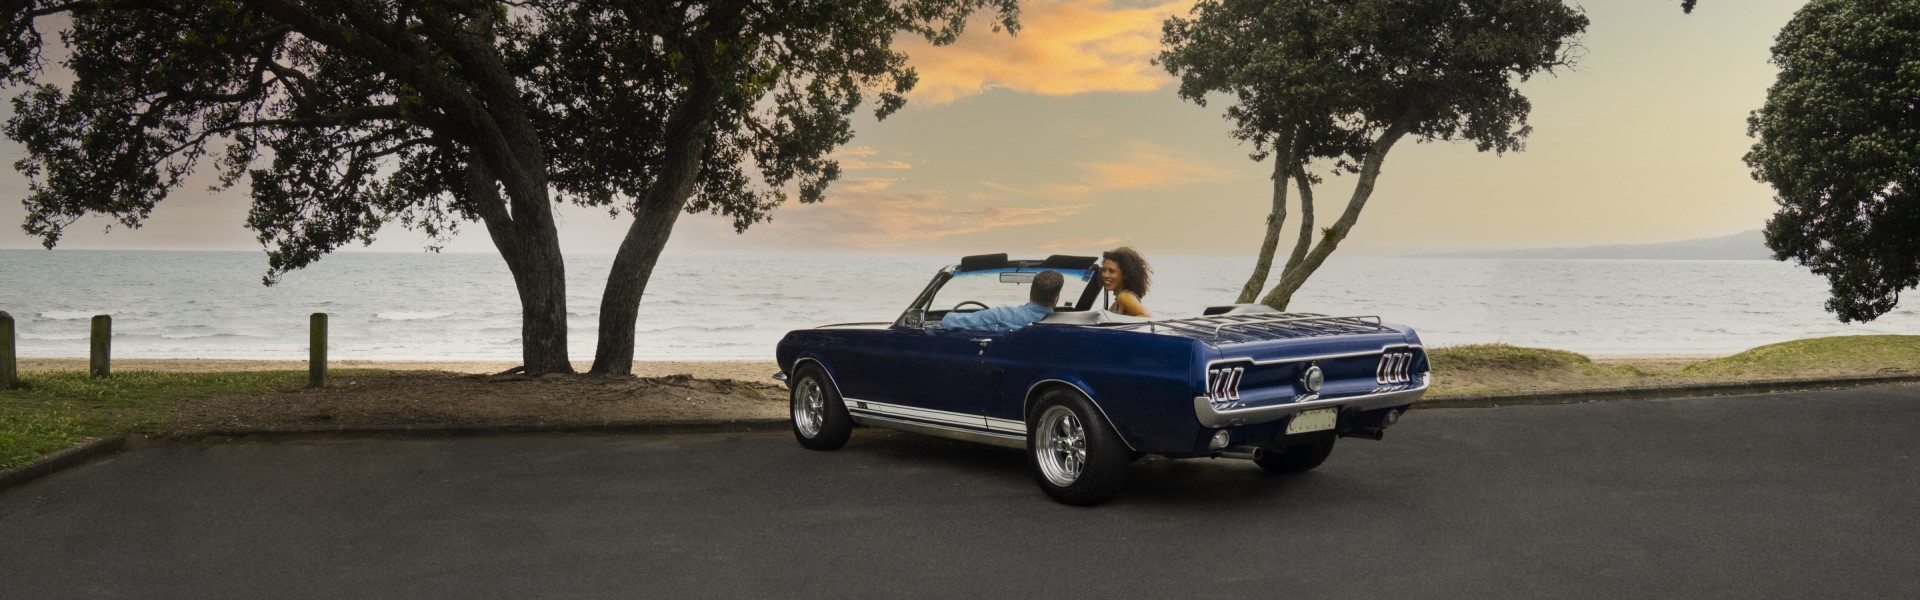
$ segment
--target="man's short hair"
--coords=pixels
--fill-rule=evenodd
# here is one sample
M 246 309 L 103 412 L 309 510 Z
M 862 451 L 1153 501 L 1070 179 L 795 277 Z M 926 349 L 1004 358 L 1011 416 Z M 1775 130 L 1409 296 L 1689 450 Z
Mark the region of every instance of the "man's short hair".
M 1064 284 L 1064 277 L 1054 270 L 1047 270 L 1036 274 L 1033 279 L 1030 291 L 1030 300 L 1034 303 L 1050 306 L 1057 302 L 1061 290 Z

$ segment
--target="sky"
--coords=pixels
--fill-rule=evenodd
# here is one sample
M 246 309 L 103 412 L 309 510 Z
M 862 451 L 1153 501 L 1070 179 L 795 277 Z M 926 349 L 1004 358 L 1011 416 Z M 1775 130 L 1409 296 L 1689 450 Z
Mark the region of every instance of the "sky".
M 899 39 L 921 77 L 907 107 L 882 122 L 865 111 L 855 121 L 856 137 L 836 154 L 845 172 L 821 204 L 780 206 L 771 220 L 738 235 L 724 217 L 691 214 L 679 220 L 668 253 L 1089 253 L 1128 244 L 1148 254 L 1251 255 L 1259 245 L 1270 200 L 1270 163 L 1250 161 L 1251 147 L 1232 140 L 1222 98 L 1204 107 L 1178 99 L 1173 78 L 1153 63 L 1164 18 L 1190 10 L 1192 0 L 1040 0 L 1022 3 L 1022 28 L 1016 36 L 993 32 L 981 21 L 952 46 L 933 48 L 916 39 Z M 1497 155 L 1454 143 L 1399 143 L 1388 156 L 1376 189 L 1341 255 L 1392 255 L 1419 252 L 1656 242 L 1718 236 L 1760 228 L 1774 209 L 1770 187 L 1753 181 L 1740 159 L 1753 142 L 1745 135 L 1747 114 L 1761 104 L 1777 70 L 1767 62 L 1772 39 L 1804 0 L 1708 0 L 1684 15 L 1677 0 L 1611 0 L 1579 4 L 1591 20 L 1577 68 L 1520 84 L 1533 106 L 1525 151 Z M 253 233 L 245 228 L 245 188 L 210 193 L 211 165 L 159 206 L 140 229 L 130 230 L 93 217 L 71 227 L 60 249 L 260 250 Z M 611 253 L 628 225 L 599 210 L 560 208 L 562 247 L 568 253 Z M 23 155 L 19 145 L 0 139 L 0 248 L 38 248 L 20 228 L 28 182 L 10 166 Z M 424 235 L 389 224 L 371 246 L 346 249 L 419 253 L 429 242 Z M 1317 212 L 1333 216 L 1344 207 L 1355 178 L 1342 175 L 1316 187 Z M 481 226 L 475 222 L 443 246 L 450 252 L 494 252 Z

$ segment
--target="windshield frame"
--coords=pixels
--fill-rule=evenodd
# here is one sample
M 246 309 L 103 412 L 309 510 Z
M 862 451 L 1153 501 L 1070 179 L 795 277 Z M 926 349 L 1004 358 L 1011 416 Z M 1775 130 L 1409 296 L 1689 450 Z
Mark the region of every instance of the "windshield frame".
M 940 270 L 929 284 L 894 322 L 896 327 L 924 328 L 927 317 L 933 312 L 946 313 L 946 308 L 936 311 L 931 308 L 931 303 L 946 284 L 958 277 L 976 277 L 997 276 L 1004 273 L 1035 273 L 1048 270 L 1059 272 L 1070 285 L 1076 278 L 1088 285 L 1097 285 L 1098 268 L 1079 269 L 1031 266 L 1015 266 L 967 271 L 958 271 L 958 265 L 950 265 Z M 1061 293 L 1064 298 L 1068 297 L 1069 285 L 1064 285 Z M 1021 285 L 1009 281 L 1006 285 Z M 1079 296 L 1072 296 L 1077 302 Z

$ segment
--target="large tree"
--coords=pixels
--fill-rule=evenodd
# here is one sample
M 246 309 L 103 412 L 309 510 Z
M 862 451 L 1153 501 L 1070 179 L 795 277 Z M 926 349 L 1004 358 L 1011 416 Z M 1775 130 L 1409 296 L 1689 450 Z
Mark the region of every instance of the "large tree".
M 1777 37 L 1771 59 L 1781 70 L 1762 107 L 1750 116 L 1749 133 L 1758 140 L 1745 157 L 1755 179 L 1773 185 L 1780 208 L 1766 225 L 1766 241 L 1778 260 L 1793 260 L 1828 280 L 1832 291 L 1826 308 L 1846 322 L 1869 321 L 1895 308 L 1901 292 L 1920 285 L 1920 0 L 1814 0 L 1799 10 Z
M 602 302 L 596 372 L 629 373 L 634 352 L 634 324 L 648 277 L 679 213 L 705 211 L 729 216 L 740 230 L 762 220 L 793 191 L 802 202 L 818 201 L 839 171 L 829 152 L 850 139 L 849 116 L 865 103 L 882 118 L 901 107 L 916 75 L 890 43 L 900 32 L 949 43 L 978 8 L 997 10 L 996 30 L 1015 26 L 1015 0 L 8 0 L 0 5 L 0 79 L 24 87 L 6 131 L 28 151 L 15 166 L 33 180 L 25 229 L 52 248 L 65 228 L 87 214 L 106 215 L 134 228 L 201 163 L 212 162 L 226 186 L 248 178 L 253 202 L 248 222 L 269 253 L 268 283 L 347 243 L 368 241 L 384 223 L 397 222 L 443 239 L 463 222 L 480 221 L 512 273 L 522 303 L 524 367 L 531 373 L 568 372 L 565 276 L 552 205 L 565 201 L 631 215 L 633 224 L 619 248 Z
M 1211 94 L 1232 98 L 1225 116 L 1235 124 L 1234 137 L 1255 144 L 1254 160 L 1274 157 L 1271 209 L 1263 245 L 1239 302 L 1259 301 L 1281 310 L 1351 231 L 1372 194 L 1386 155 L 1401 139 L 1467 141 L 1482 151 L 1518 151 L 1530 129 L 1526 122 L 1531 104 L 1514 86 L 1539 73 L 1571 65 L 1575 39 L 1588 24 L 1584 14 L 1555 0 L 1200 0 L 1187 18 L 1172 17 L 1165 25 L 1160 63 L 1181 80 L 1180 96 L 1204 106 Z M 1359 177 L 1348 202 L 1333 224 L 1314 234 L 1312 187 L 1321 180 L 1314 165 Z M 1275 285 L 1262 296 L 1285 221 L 1289 183 L 1299 190 L 1302 221 L 1298 237 Z

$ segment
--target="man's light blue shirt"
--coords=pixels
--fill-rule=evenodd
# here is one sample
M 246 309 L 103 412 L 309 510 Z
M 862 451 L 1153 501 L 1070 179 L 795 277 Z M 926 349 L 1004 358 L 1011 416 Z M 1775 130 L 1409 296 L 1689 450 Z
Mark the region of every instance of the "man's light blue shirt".
M 969 313 L 948 313 L 941 319 L 941 327 L 948 329 L 955 329 L 989 331 L 1012 331 L 1041 320 L 1053 312 L 1052 307 L 1030 302 L 1019 306 L 1001 306 Z

